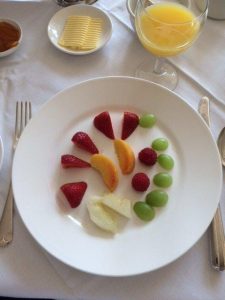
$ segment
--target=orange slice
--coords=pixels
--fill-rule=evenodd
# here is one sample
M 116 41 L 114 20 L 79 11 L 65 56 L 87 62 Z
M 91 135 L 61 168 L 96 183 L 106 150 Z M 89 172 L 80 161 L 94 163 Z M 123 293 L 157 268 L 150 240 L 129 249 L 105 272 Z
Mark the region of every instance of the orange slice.
M 91 158 L 91 166 L 95 169 L 100 173 L 102 177 L 104 182 L 110 191 L 113 192 L 116 188 L 118 184 L 118 172 L 116 167 L 112 160 L 103 154 L 94 154 Z
M 133 151 L 130 145 L 123 140 L 119 139 L 115 140 L 114 141 L 114 145 L 115 149 L 118 159 L 120 167 L 121 170 L 123 174 L 130 174 L 133 170 L 135 166 L 135 156 Z

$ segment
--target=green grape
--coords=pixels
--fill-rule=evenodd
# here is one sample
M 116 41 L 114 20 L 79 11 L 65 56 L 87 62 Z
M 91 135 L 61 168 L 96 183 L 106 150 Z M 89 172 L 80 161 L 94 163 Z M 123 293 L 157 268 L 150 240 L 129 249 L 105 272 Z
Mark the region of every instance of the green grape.
M 153 179 L 154 184 L 160 187 L 166 188 L 170 186 L 171 186 L 173 179 L 172 181 L 172 176 L 169 174 L 165 172 L 161 172 L 161 173 L 156 174 Z
M 133 208 L 134 210 L 134 211 L 139 218 L 144 221 L 149 221 L 153 219 L 155 215 L 155 212 L 153 208 L 146 203 L 141 201 L 139 201 L 135 203 Z
M 147 204 L 154 207 L 160 207 L 166 205 L 166 204 L 168 201 L 168 195 L 165 191 L 159 190 L 154 190 L 152 191 L 146 195 L 146 199 L 145 199 Z
M 166 154 L 160 154 L 157 159 L 157 160 L 161 167 L 162 167 L 167 170 L 171 170 L 174 166 L 174 161 L 172 157 L 170 155 Z
M 146 114 L 142 116 L 141 116 L 139 121 L 139 125 L 142 127 L 147 128 L 153 127 L 156 122 L 156 118 L 154 114 Z
M 168 147 L 168 143 L 167 139 L 163 138 L 159 138 L 155 139 L 152 143 L 152 148 L 157 151 L 163 151 L 167 149 Z

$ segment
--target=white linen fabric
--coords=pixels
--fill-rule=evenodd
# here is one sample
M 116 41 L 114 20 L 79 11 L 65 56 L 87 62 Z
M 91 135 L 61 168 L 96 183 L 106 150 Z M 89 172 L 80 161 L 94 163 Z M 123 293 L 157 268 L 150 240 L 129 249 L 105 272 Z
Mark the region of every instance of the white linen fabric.
M 20 100 L 32 100 L 34 114 L 49 99 L 59 91 L 81 81 L 95 77 L 115 75 L 134 76 L 135 68 L 144 60 L 154 62 L 154 57 L 145 51 L 139 42 L 132 28 L 126 8 L 125 0 L 99 0 L 95 5 L 107 11 L 110 15 L 113 25 L 113 34 L 111 39 L 102 50 L 87 56 L 72 56 L 61 52 L 50 43 L 47 36 L 47 26 L 50 19 L 59 8 L 52 0 L 39 2 L 27 2 L 5 1 L 0 3 L 0 17 L 6 17 L 14 19 L 21 24 L 23 31 L 23 41 L 20 49 L 10 56 L 0 59 L 0 134 L 3 140 L 5 152 L 4 162 L 0 174 L 0 211 L 2 211 L 9 184 L 12 161 L 12 139 L 14 130 L 15 110 L 15 101 Z M 163 300 L 190 299 L 223 300 L 225 296 L 225 272 L 218 272 L 212 269 L 209 262 L 208 239 L 207 233 L 184 255 L 174 262 L 159 270 L 142 275 L 125 278 L 112 278 L 90 275 L 68 267 L 45 252 L 32 238 L 23 224 L 17 211 L 15 211 L 14 241 L 6 248 L 0 248 L 0 296 L 9 296 L 84 300 L 119 300 L 123 299 L 136 300 L 158 299 Z M 178 69 L 180 78 L 178 86 L 175 92 L 182 96 L 196 110 L 200 96 L 207 95 L 211 100 L 212 135 L 216 139 L 220 130 L 225 124 L 225 22 L 207 20 L 204 30 L 198 41 L 185 53 L 170 60 Z M 221 205 L 225 212 L 225 190 L 223 190 Z

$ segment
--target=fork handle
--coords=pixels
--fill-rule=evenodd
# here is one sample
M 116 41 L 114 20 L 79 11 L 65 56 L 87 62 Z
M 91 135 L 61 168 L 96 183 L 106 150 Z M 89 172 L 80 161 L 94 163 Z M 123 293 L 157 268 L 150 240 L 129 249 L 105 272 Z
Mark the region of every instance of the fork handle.
M 225 269 L 225 241 L 223 224 L 221 214 L 220 206 L 218 206 L 218 207 L 215 214 L 211 224 L 211 252 L 211 259 L 212 265 L 216 270 L 220 271 L 224 271 Z
M 2 215 L 1 221 L 0 224 L 0 247 L 3 247 L 7 245 L 12 241 L 13 235 L 13 197 L 12 184 L 10 181 L 10 185 L 6 201 Z

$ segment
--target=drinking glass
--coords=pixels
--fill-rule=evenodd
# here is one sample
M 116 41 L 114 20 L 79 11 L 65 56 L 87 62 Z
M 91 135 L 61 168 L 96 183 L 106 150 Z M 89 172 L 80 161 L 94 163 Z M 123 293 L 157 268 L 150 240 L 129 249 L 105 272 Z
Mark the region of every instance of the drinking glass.
M 159 0 L 139 0 L 137 4 L 135 15 L 135 25 L 137 34 L 140 41 L 147 51 L 156 56 L 156 60 L 154 66 L 146 62 L 140 65 L 136 72 L 137 77 L 143 78 L 162 85 L 171 90 L 176 88 L 178 80 L 178 76 L 175 69 L 166 59 L 167 57 L 171 57 L 183 52 L 192 45 L 199 35 L 202 30 L 204 24 L 207 17 L 208 7 L 208 0 L 169 0 L 165 1 Z

